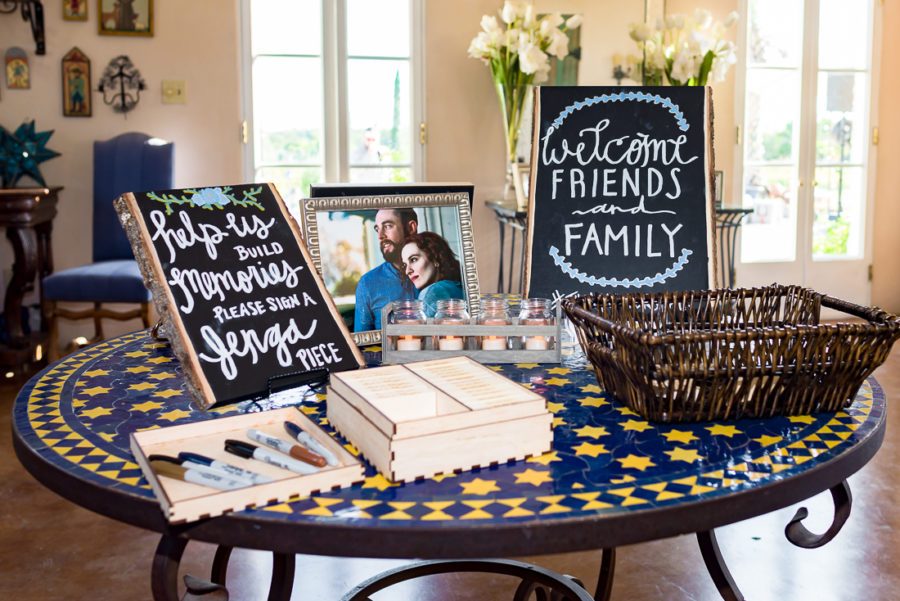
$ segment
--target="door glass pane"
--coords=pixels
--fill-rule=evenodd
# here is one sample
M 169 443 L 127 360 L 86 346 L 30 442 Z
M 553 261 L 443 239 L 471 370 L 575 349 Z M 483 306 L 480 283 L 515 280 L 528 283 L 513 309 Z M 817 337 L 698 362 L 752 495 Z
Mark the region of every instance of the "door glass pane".
M 797 142 L 799 135 L 800 101 L 800 73 L 795 70 L 776 70 L 760 69 L 747 72 L 747 90 L 745 104 L 745 161 L 795 162 L 797 154 Z
M 350 181 L 354 183 L 381 183 L 388 182 L 395 183 L 412 181 L 412 169 L 409 167 L 358 167 L 350 169 Z
M 796 0 L 751 0 L 748 9 L 748 66 L 799 66 L 802 58 L 802 43 L 804 2 Z
M 322 43 L 321 30 L 322 25 L 321 0 L 252 0 L 251 9 L 251 37 L 252 55 L 267 54 L 294 54 L 317 55 L 321 54 Z
M 865 190 L 864 171 L 862 167 L 821 167 L 816 169 L 816 183 L 814 191 L 813 259 L 858 258 L 862 257 L 863 241 L 863 226 Z
M 796 256 L 796 234 L 797 206 L 796 197 L 797 183 L 795 167 L 749 166 L 745 166 L 744 206 L 755 210 L 743 220 L 742 233 L 742 250 L 741 261 L 746 263 L 753 262 L 793 261 Z
M 818 163 L 860 163 L 864 161 L 867 141 L 865 108 L 867 104 L 866 89 L 868 79 L 865 73 L 820 72 L 818 84 L 816 158 Z
M 394 57 L 410 57 L 410 0 L 347 0 L 347 54 L 352 57 L 367 56 Z
M 257 164 L 312 163 L 321 163 L 323 147 L 323 111 L 321 81 L 321 61 L 317 58 L 277 57 L 257 57 L 253 64 L 253 103 Z
M 867 69 L 869 45 L 868 26 L 869 12 L 865 6 L 853 6 L 845 0 L 820 0 L 819 11 L 819 41 L 818 60 L 820 69 Z
M 264 167 L 256 170 L 255 182 L 270 182 L 274 183 L 278 191 L 291 213 L 299 217 L 299 204 L 301 199 L 309 197 L 309 186 L 313 183 L 318 183 L 324 180 L 323 170 L 318 167 Z
M 411 163 L 409 62 L 404 60 L 351 59 L 348 63 L 348 90 L 349 124 L 348 137 L 351 167 L 369 164 Z

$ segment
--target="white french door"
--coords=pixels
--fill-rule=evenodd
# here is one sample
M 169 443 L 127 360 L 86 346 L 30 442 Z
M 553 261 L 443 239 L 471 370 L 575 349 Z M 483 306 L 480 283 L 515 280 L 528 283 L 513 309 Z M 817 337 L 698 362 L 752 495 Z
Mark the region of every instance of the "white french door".
M 871 240 L 875 153 L 872 133 L 877 111 L 877 54 L 880 44 L 876 0 L 849 3 L 843 0 L 745 0 L 742 4 L 742 51 L 744 68 L 739 75 L 745 92 L 737 108 L 740 127 L 737 173 L 742 180 L 739 203 L 755 211 L 744 220 L 737 260 L 737 284 L 744 287 L 774 283 L 799 284 L 862 304 L 870 302 Z

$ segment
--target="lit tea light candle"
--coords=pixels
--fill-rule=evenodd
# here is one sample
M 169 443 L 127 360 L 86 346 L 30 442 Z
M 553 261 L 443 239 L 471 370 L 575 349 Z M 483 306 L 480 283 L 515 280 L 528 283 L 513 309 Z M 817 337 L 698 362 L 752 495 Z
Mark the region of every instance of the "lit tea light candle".
M 410 336 L 401 336 L 396 342 L 396 347 L 398 351 L 417 351 L 422 349 L 422 341 L 420 337 Z
M 439 338 L 439 349 L 448 351 L 457 350 L 463 350 L 464 346 L 464 342 L 462 337 L 450 336 L 444 336 Z
M 525 346 L 526 350 L 547 350 L 549 346 L 548 340 L 543 336 L 530 336 L 526 337 L 526 341 Z
M 506 350 L 507 346 L 506 338 L 504 337 L 488 336 L 483 338 L 482 345 L 482 350 Z

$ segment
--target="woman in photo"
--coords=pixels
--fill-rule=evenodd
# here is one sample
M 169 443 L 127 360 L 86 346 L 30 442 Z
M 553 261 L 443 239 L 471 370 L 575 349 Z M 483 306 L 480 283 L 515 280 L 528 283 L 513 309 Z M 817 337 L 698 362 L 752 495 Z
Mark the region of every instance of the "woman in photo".
M 450 298 L 465 299 L 461 281 L 461 269 L 458 261 L 446 240 L 435 233 L 426 231 L 413 234 L 407 238 L 401 253 L 406 278 L 418 289 L 418 299 L 422 301 L 427 317 L 434 317 L 437 300 Z

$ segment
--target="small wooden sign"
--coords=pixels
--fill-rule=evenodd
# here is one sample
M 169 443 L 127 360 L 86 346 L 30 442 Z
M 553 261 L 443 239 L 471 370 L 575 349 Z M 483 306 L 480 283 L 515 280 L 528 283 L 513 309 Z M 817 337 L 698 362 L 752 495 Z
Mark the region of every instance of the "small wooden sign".
M 74 47 L 62 58 L 63 116 L 79 116 L 90 117 L 92 113 L 91 100 L 91 79 L 90 60 L 78 47 Z
M 184 367 L 186 385 L 203 407 L 265 396 L 272 391 L 287 388 L 328 373 L 359 368 L 364 362 L 313 265 L 298 228 L 272 184 L 254 184 L 208 188 L 128 193 L 114 201 L 122 223 L 125 228 L 175 352 Z
M 624 292 L 707 289 L 715 285 L 715 265 L 711 104 L 708 87 L 623 88 L 619 87 L 538 87 L 535 92 L 531 179 L 526 252 L 525 295 L 558 299 L 595 292 Z
M 26 89 L 30 88 L 30 72 L 27 54 L 21 47 L 10 47 L 5 54 L 5 65 L 6 71 L 7 87 L 11 89 Z

